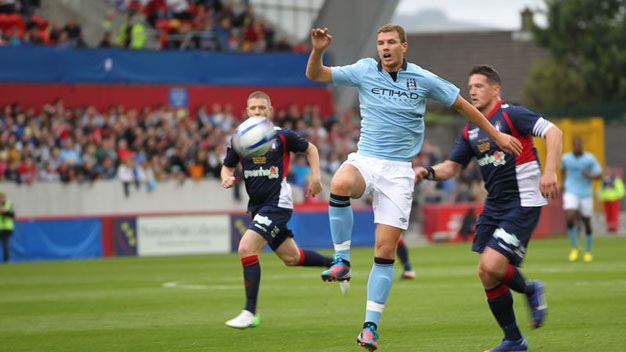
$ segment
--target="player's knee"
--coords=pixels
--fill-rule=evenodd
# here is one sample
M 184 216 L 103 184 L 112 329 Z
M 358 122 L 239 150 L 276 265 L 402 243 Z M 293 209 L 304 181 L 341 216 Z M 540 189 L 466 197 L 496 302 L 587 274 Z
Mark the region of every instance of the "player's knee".
M 256 254 L 257 253 L 253 253 L 253 252 L 249 246 L 242 241 L 241 243 L 240 241 L 238 248 L 238 252 L 240 257 L 243 258 Z
M 496 277 L 498 277 L 500 272 L 502 271 L 498 263 L 492 262 L 481 262 L 478 267 L 478 273 L 481 279 L 491 278 Z
M 331 182 L 331 193 L 341 195 L 347 195 L 351 194 L 351 190 L 352 184 L 349 179 L 341 177 L 333 177 L 332 181 Z
M 383 258 L 393 258 L 395 257 L 396 247 L 394 244 L 386 243 L 377 243 L 375 247 L 375 253 L 376 257 Z
M 570 219 L 569 217 L 567 220 L 567 227 L 570 228 L 574 227 L 574 222 L 573 218 Z
M 286 255 L 288 256 L 281 257 L 281 258 L 286 266 L 298 266 L 299 264 L 299 256 L 295 255 Z

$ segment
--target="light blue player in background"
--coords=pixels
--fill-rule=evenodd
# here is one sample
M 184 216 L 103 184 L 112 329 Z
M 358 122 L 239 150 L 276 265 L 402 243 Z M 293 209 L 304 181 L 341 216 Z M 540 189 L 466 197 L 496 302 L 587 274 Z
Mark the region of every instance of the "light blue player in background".
M 349 200 L 371 193 L 373 197 L 374 220 L 376 224 L 374 262 L 367 285 L 367 298 L 365 322 L 356 340 L 361 346 L 371 351 L 377 349 L 377 327 L 393 282 L 396 246 L 403 230 L 407 229 L 416 174 L 410 162 L 420 151 L 424 137 L 424 116 L 427 97 L 453 107 L 462 115 L 485 131 L 503 151 L 520 155 L 522 148 L 521 144 L 516 138 L 500 132 L 488 122 L 486 118 L 460 95 L 457 87 L 426 70 L 405 60 L 404 55 L 408 47 L 404 29 L 396 25 L 385 25 L 378 30 L 377 39 L 378 61 L 370 58 L 362 59 L 351 65 L 330 68 L 322 64 L 323 51 L 330 45 L 332 38 L 327 29 L 312 29 L 312 49 L 305 74 L 311 81 L 358 87 L 362 122 L 358 151 L 350 155 L 332 178 L 329 212 L 331 232 L 335 250 L 333 265 L 321 275 L 323 280 L 346 282 L 351 276 L 349 251 L 353 222 L 353 215 Z
M 602 178 L 602 171 L 600 165 L 592 153 L 584 152 L 582 139 L 577 137 L 573 139 L 573 151 L 562 156 L 561 166 L 564 183 L 563 206 L 566 213 L 568 236 L 571 242 L 571 248 L 569 256 L 569 261 L 576 261 L 579 256 L 579 247 L 577 233 L 576 219 L 577 213 L 582 217 L 585 229 L 585 252 L 583 258 L 584 262 L 590 262 L 594 259 L 591 252 L 592 246 L 592 234 L 591 217 L 593 214 L 593 199 L 592 180 Z

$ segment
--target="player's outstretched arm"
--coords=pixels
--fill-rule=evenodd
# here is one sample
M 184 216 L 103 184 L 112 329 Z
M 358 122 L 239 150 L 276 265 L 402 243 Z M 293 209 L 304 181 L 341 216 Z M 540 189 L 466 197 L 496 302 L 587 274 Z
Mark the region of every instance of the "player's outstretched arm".
M 234 174 L 235 168 L 232 167 L 222 166 L 221 171 L 221 175 L 222 187 L 225 188 L 229 188 L 233 186 L 235 182 L 235 179 Z
M 500 132 L 488 122 L 485 116 L 461 96 L 460 94 L 452 106 L 462 115 L 488 134 L 501 149 L 507 153 L 513 153 L 519 156 L 522 151 L 522 146 L 520 141 L 516 138 L 510 135 Z
M 320 171 L 319 153 L 317 148 L 314 144 L 309 142 L 309 145 L 305 152 L 307 160 L 309 164 L 311 172 L 310 180 L 310 184 L 306 192 L 306 197 L 314 196 L 320 193 L 322 190 Z
M 414 169 L 416 175 L 415 178 L 415 182 L 416 184 L 420 182 L 424 179 L 439 181 L 443 181 L 453 177 L 459 173 L 462 168 L 462 165 L 456 162 L 449 160 L 445 160 L 444 162 L 437 164 L 430 168 L 418 167 Z
M 540 190 L 543 196 L 549 199 L 555 198 L 558 194 L 557 179 L 556 171 L 559 164 L 559 160 L 561 159 L 562 145 L 562 132 L 557 126 L 552 126 L 545 134 L 547 152 L 546 155 L 546 162 L 544 171 L 540 181 Z
M 317 82 L 332 83 L 332 75 L 330 67 L 324 66 L 322 62 L 322 57 L 325 50 L 331 43 L 332 37 L 328 32 L 328 28 L 314 28 L 311 32 L 312 48 L 306 70 L 306 77 L 312 81 Z

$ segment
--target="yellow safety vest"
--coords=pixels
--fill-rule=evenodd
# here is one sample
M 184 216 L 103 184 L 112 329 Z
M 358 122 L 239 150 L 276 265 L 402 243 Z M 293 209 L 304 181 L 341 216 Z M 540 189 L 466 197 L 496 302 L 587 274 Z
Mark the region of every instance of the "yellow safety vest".
M 613 187 L 604 189 L 601 181 L 598 188 L 598 201 L 613 201 L 618 200 L 624 197 L 625 190 L 623 182 L 620 178 L 616 178 L 613 182 Z
M 13 231 L 14 227 L 14 223 L 13 219 L 9 216 L 5 216 L 0 214 L 0 230 L 7 231 Z M 10 201 L 6 201 L 4 205 L 4 211 L 8 211 L 12 209 L 12 204 Z

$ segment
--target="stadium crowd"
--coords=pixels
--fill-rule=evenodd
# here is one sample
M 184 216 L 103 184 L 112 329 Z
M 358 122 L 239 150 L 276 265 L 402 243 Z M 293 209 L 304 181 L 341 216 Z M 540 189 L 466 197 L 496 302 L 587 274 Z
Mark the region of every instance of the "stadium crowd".
M 82 27 L 72 17 L 63 24 L 56 20 L 48 21 L 33 11 L 34 7 L 30 2 L 27 8 L 19 2 L 9 6 L 0 6 L 0 46 L 21 46 L 46 45 L 64 48 L 83 48 L 96 46 L 103 48 L 119 47 L 133 49 L 145 49 L 147 36 L 146 25 L 156 28 L 161 49 L 191 49 L 221 51 L 262 52 L 272 51 L 283 52 L 305 52 L 309 50 L 307 42 L 301 42 L 293 46 L 285 35 L 279 38 L 272 24 L 256 17 L 252 6 L 248 5 L 236 12 L 231 2 L 224 4 L 219 0 L 126 0 L 116 2 L 117 12 L 109 11 L 100 24 L 105 33 L 97 45 L 87 43 L 83 35 Z M 122 24 L 115 28 L 115 16 L 123 17 Z
M 0 111 L 0 181 L 29 185 L 36 182 L 58 181 L 65 182 L 93 182 L 99 180 L 119 179 L 126 185 L 144 185 L 150 191 L 161 181 L 171 179 L 183 182 L 188 179 L 218 178 L 229 137 L 236 125 L 245 118 L 245 111 L 235 114 L 229 104 L 203 104 L 191 113 L 161 105 L 153 108 L 127 109 L 123 106 L 114 106 L 100 112 L 94 106 L 66 107 L 61 98 L 38 109 L 24 108 L 19 104 L 5 105 Z M 292 129 L 315 144 L 320 151 L 321 169 L 330 174 L 334 173 L 349 153 L 355 150 L 359 135 L 359 120 L 353 111 L 322 116 L 317 105 L 300 106 L 293 104 L 276 110 L 274 120 L 275 125 Z M 480 178 L 475 167 L 467 167 L 457 182 L 446 182 L 439 184 L 424 183 L 425 201 L 481 200 Z M 304 157 L 297 155 L 292 160 L 289 177 L 291 183 L 302 188 L 306 187 L 309 169 Z M 422 152 L 414 161 L 415 165 L 430 165 L 442 159 L 440 150 L 426 141 Z
M 194 49 L 228 51 L 254 51 L 258 52 L 273 51 L 285 51 L 306 52 L 309 45 L 303 42 L 293 47 L 286 36 L 276 38 L 277 34 L 273 26 L 268 22 L 257 17 L 252 6 L 248 3 L 238 12 L 231 1 L 224 4 L 219 0 L 127 0 L 121 2 L 118 8 L 127 12 L 130 18 L 134 13 L 142 14 L 145 18 L 147 23 L 158 30 L 161 47 L 165 49 Z

